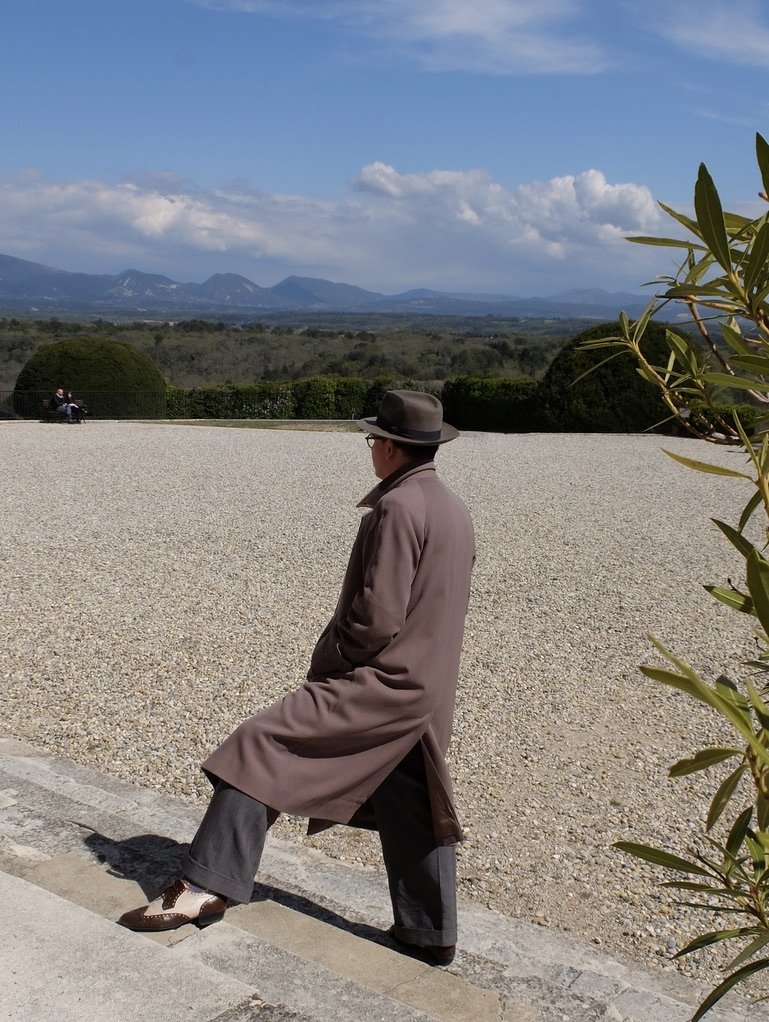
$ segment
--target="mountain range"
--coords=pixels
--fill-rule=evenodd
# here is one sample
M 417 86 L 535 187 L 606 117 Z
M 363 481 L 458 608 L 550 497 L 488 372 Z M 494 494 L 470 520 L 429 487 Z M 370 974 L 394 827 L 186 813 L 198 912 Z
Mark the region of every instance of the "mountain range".
M 648 299 L 629 293 L 611 293 L 598 289 L 578 290 L 546 297 L 524 298 L 501 294 L 479 294 L 418 289 L 392 295 L 370 291 L 351 285 L 308 277 L 290 276 L 271 287 L 263 287 L 235 273 L 215 274 L 203 283 L 180 283 L 164 276 L 130 269 L 114 275 L 97 275 L 69 272 L 0 253 L 0 307 L 50 315 L 60 312 L 172 315 L 241 315 L 251 317 L 283 312 L 319 312 L 421 314 L 456 316 L 490 315 L 514 318 L 552 318 L 615 319 L 622 309 L 632 316 L 639 315 Z

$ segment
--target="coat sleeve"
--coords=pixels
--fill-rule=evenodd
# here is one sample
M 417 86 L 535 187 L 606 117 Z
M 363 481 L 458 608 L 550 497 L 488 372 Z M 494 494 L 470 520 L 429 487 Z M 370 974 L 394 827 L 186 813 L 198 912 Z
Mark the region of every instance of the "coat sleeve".
M 318 641 L 312 656 L 310 671 L 313 675 L 341 672 L 370 661 L 399 633 L 405 621 L 411 598 L 412 586 L 419 562 L 424 541 L 424 517 L 408 509 L 399 501 L 388 501 L 385 497 L 372 512 L 374 518 L 363 545 L 363 584 L 350 603 L 349 607 L 332 621 Z

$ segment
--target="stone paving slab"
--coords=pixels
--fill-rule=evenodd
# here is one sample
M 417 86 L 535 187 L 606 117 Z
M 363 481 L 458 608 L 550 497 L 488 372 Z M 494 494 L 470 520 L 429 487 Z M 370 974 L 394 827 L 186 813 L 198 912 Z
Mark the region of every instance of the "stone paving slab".
M 166 959 L 161 948 L 136 940 L 132 934 L 50 892 L 18 878 L 0 872 L 0 975 L 0 1017 L 7 1022 L 40 1022 L 46 1018 L 62 1022 L 176 1022 L 208 1022 L 235 1008 L 242 1013 L 252 1008 L 257 1000 L 253 986 L 196 963 Z

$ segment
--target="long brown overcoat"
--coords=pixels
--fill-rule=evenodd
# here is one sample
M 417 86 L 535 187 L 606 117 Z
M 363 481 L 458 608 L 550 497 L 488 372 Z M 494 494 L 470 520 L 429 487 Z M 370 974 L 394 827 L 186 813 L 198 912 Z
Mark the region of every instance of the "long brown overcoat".
M 366 800 L 416 743 L 421 741 L 437 841 L 447 844 L 461 839 L 445 757 L 451 734 L 460 655 L 475 549 L 471 518 L 463 503 L 439 478 L 430 461 L 394 474 L 374 488 L 358 505 L 371 509 L 361 520 L 334 615 L 317 641 L 306 682 L 279 702 L 243 722 L 202 765 L 212 782 L 218 777 L 277 810 L 310 818 L 310 833 L 333 823 L 376 825 L 367 815 Z

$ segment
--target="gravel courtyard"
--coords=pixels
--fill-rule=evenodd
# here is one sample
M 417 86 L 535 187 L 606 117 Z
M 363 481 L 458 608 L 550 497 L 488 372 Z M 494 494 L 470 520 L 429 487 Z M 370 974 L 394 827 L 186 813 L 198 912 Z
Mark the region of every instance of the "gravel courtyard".
M 660 874 L 610 849 L 613 841 L 627 839 L 685 847 L 701 840 L 703 820 L 716 780 L 702 775 L 670 781 L 666 768 L 677 759 L 719 739 L 708 712 L 642 677 L 636 665 L 657 658 L 645 636 L 649 631 L 711 678 L 751 653 L 751 629 L 704 592 L 702 584 L 740 581 L 741 560 L 710 521 L 713 516 L 734 523 L 751 489 L 738 481 L 688 471 L 662 454 L 662 447 L 740 470 L 740 453 L 694 441 L 643 436 L 468 434 L 439 452 L 437 469 L 468 504 L 476 525 L 478 552 L 450 763 L 468 839 L 460 851 L 460 896 L 595 943 L 621 956 L 662 965 L 702 924 L 654 885 Z M 361 511 L 355 505 L 375 482 L 362 434 L 92 421 L 82 426 L 0 423 L 2 546 L 0 731 L 124 778 L 203 802 L 209 790 L 197 764 L 244 717 L 275 700 L 304 678 L 315 637 L 331 614 Z M 376 837 L 337 828 L 311 843 L 346 861 L 377 865 Z M 706 954 L 676 967 L 703 980 L 715 975 Z M 282 819 L 276 829 L 284 837 L 305 842 L 301 820 Z

